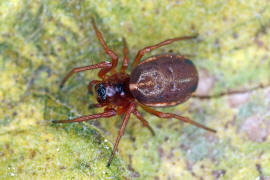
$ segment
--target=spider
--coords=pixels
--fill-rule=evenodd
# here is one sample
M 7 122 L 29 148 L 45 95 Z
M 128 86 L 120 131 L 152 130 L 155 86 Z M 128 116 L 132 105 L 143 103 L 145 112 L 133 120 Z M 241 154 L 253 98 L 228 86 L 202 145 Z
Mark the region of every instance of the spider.
M 189 36 L 177 37 L 172 39 L 168 39 L 157 44 L 139 50 L 133 62 L 131 74 L 126 73 L 129 64 L 128 49 L 125 39 L 123 39 L 124 46 L 123 51 L 124 56 L 122 66 L 118 73 L 116 69 L 118 62 L 118 57 L 116 53 L 107 46 L 100 31 L 99 31 L 93 18 L 92 19 L 92 24 L 99 41 L 105 51 L 111 58 L 111 62 L 104 61 L 96 64 L 87 66 L 74 68 L 66 75 L 61 83 L 60 87 L 63 87 L 68 78 L 75 73 L 96 69 L 100 69 L 98 76 L 101 80 L 92 80 L 89 84 L 88 88 L 91 93 L 94 86 L 98 103 L 93 105 L 95 107 L 105 107 L 104 112 L 96 114 L 88 115 L 69 120 L 52 121 L 55 123 L 64 123 L 79 122 L 102 118 L 107 118 L 118 115 L 124 115 L 120 129 L 114 145 L 112 153 L 107 165 L 109 167 L 117 150 L 119 142 L 124 133 L 127 124 L 131 114 L 133 114 L 141 121 L 144 126 L 148 128 L 153 135 L 155 135 L 154 131 L 149 124 L 143 117 L 137 109 L 137 105 L 149 113 L 161 118 L 175 118 L 181 121 L 192 124 L 198 127 L 212 132 L 216 131 L 203 125 L 189 119 L 176 114 L 159 112 L 150 107 L 162 107 L 173 106 L 184 102 L 189 99 L 197 87 L 198 81 L 198 76 L 196 68 L 191 61 L 177 54 L 159 54 L 146 59 L 141 62 L 140 61 L 144 54 L 161 47 L 172 43 L 176 41 L 192 39 L 197 36 Z

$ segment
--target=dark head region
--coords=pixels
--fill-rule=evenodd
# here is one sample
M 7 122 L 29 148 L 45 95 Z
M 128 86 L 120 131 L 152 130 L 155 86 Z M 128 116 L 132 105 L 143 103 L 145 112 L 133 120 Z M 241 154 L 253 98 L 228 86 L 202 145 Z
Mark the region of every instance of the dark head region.
M 97 93 L 99 97 L 103 100 L 107 99 L 106 98 L 106 90 L 103 84 L 100 84 L 97 90 Z
M 120 93 L 124 92 L 124 84 L 122 83 L 120 83 L 115 86 L 115 90 L 116 92 L 122 94 Z

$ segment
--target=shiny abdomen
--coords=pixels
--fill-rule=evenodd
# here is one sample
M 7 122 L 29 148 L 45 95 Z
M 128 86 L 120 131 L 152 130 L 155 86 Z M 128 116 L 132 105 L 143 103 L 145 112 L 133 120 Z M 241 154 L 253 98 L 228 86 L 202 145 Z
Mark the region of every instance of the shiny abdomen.
M 132 94 L 140 103 L 150 106 L 160 107 L 165 106 L 170 106 L 182 103 L 186 101 L 197 88 L 198 80 L 198 75 L 197 71 L 195 67 L 191 61 L 179 55 L 173 54 L 165 54 L 151 57 L 143 61 L 132 70 L 130 77 L 130 82 L 129 87 Z

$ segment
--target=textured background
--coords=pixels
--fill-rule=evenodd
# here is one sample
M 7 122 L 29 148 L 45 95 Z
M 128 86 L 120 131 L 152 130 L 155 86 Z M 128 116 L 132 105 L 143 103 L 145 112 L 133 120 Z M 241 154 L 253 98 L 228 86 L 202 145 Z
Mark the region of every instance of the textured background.
M 171 0 L 149 1 L 123 1 L 116 3 L 105 0 L 72 1 L 2 0 L 0 4 L 0 151 L 0 179 L 58 178 L 125 179 L 219 179 L 270 179 L 270 137 L 270 88 L 265 88 L 249 93 L 208 100 L 190 99 L 187 103 L 175 107 L 159 109 L 165 112 L 172 112 L 184 115 L 217 130 L 216 135 L 172 119 L 165 120 L 143 113 L 156 132 L 154 138 L 150 133 L 137 119 L 132 116 L 119 146 L 119 151 L 110 168 L 106 167 L 121 121 L 121 117 L 102 119 L 79 124 L 52 125 L 50 121 L 70 118 L 102 111 L 102 109 L 87 109 L 88 105 L 96 101 L 93 96 L 87 94 L 87 85 L 90 80 L 97 79 L 97 71 L 81 73 L 76 75 L 69 80 L 63 90 L 59 91 L 59 84 L 64 75 L 74 67 L 92 64 L 109 59 L 98 42 L 90 22 L 90 17 L 95 17 L 97 25 L 102 32 L 108 45 L 120 55 L 122 55 L 123 44 L 120 38 L 125 37 L 129 46 L 129 57 L 133 59 L 139 49 L 172 37 L 199 33 L 198 40 L 178 42 L 155 51 L 152 54 L 172 51 L 186 55 L 192 59 L 200 73 L 200 86 L 197 93 L 204 94 L 212 94 L 234 89 L 250 88 L 262 83 L 269 83 L 270 76 L 270 2 L 266 0 L 254 0 L 246 1 L 236 0 L 226 1 L 220 0 L 190 1 Z

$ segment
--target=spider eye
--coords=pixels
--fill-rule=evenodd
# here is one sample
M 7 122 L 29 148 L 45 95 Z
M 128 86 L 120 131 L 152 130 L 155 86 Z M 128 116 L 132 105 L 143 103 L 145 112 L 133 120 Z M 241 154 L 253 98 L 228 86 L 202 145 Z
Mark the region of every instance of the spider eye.
M 100 84 L 97 90 L 97 93 L 99 97 L 103 100 L 107 99 L 106 98 L 106 90 L 103 84 Z
M 124 84 L 122 83 L 118 84 L 117 83 L 115 90 L 116 88 L 116 92 L 121 93 L 124 91 Z

